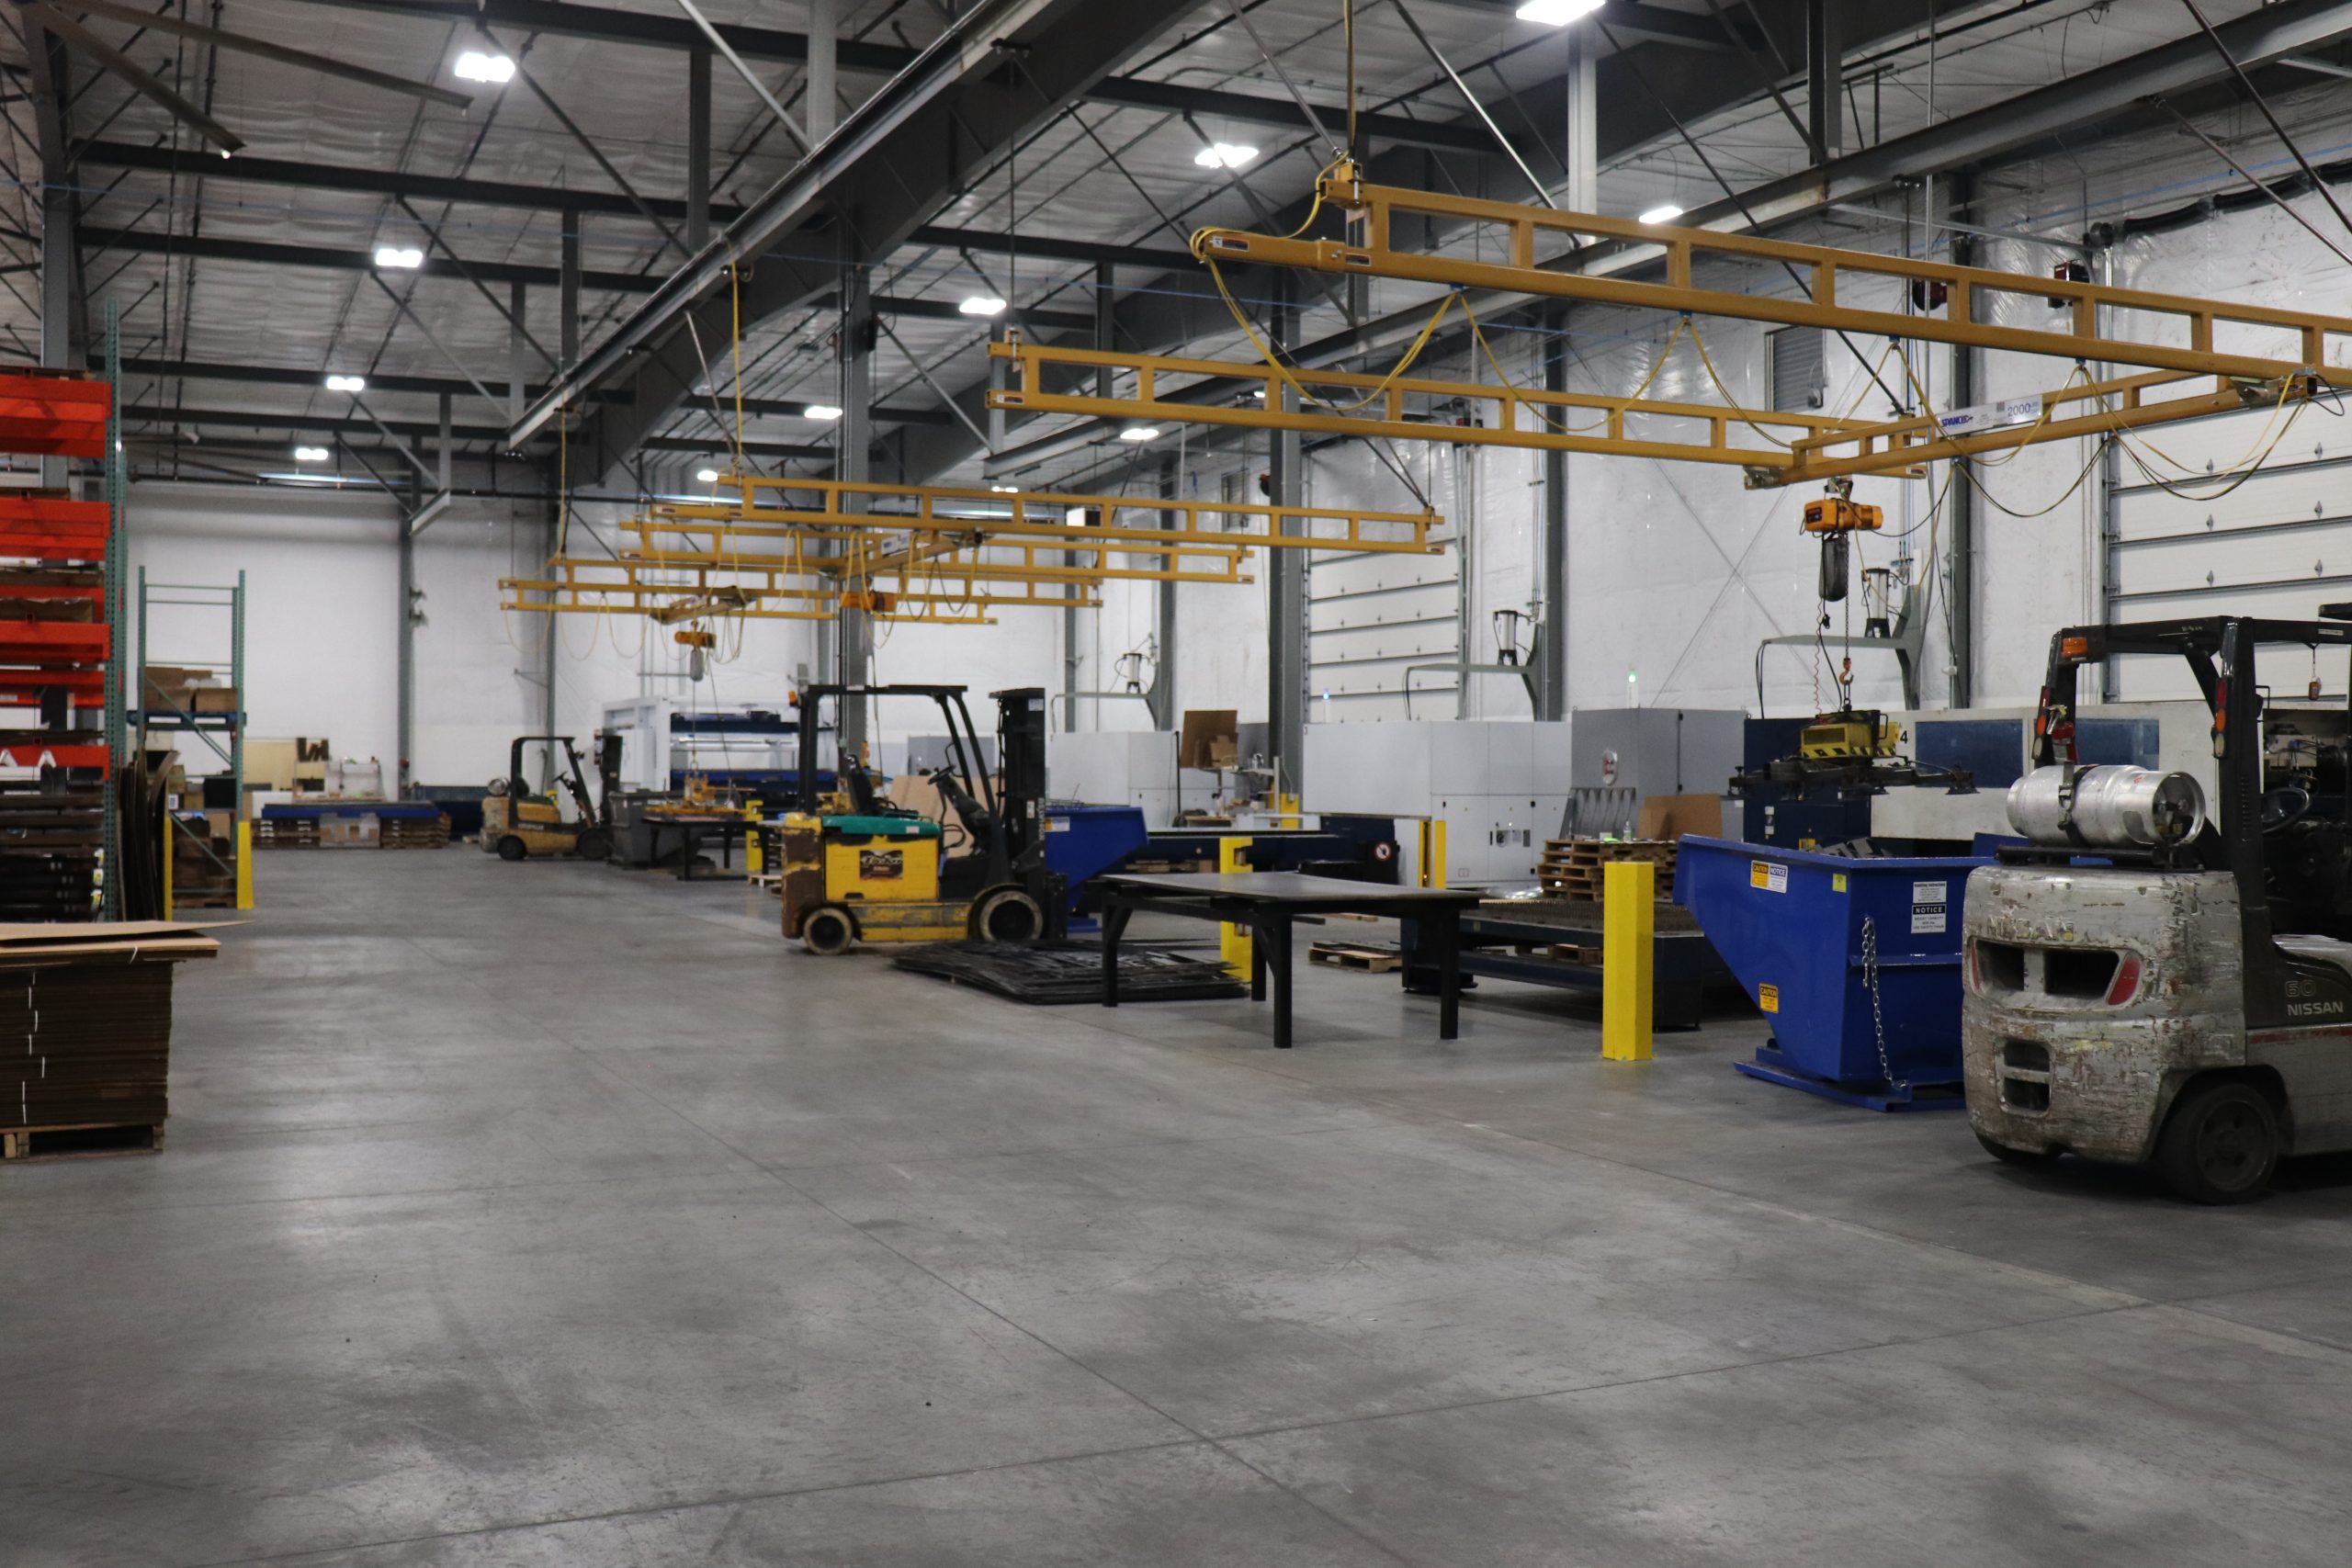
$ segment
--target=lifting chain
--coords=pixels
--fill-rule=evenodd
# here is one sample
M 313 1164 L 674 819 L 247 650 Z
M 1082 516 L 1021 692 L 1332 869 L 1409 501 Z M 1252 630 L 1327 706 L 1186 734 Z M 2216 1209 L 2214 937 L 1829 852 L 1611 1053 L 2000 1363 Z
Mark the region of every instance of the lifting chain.
M 1884 1035 L 1880 981 L 1877 930 L 1874 917 L 1865 915 L 1861 927 L 1861 953 L 1865 981 L 1872 1009 L 1875 1045 L 1883 1080 L 1895 1093 L 1907 1093 L 1909 1086 L 1905 1080 L 1898 1079 L 1893 1072 Z

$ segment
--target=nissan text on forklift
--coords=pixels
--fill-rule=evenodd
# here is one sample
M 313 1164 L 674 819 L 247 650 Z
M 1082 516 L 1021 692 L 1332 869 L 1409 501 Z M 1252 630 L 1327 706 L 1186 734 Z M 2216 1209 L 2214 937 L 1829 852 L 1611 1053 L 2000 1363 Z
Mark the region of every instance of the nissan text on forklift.
M 2055 637 L 2035 727 L 2035 766 L 2011 788 L 2009 820 L 2031 843 L 1972 874 L 1967 892 L 1963 1050 L 1968 1112 L 1983 1146 L 2006 1162 L 2048 1164 L 2064 1153 L 2098 1161 L 2153 1163 L 2177 1194 L 2198 1202 L 2232 1203 L 2261 1196 L 2282 1156 L 2352 1149 L 2352 698 L 2321 699 L 2320 650 L 2352 648 L 2352 604 L 2327 604 L 2317 622 L 2222 617 L 2064 629 Z M 2209 820 L 2198 782 L 2187 774 L 2075 761 L 2076 674 L 2085 666 L 2140 655 L 2183 660 L 2211 711 L 2218 820 Z M 2310 677 L 2306 698 L 2283 698 L 2263 684 L 2256 654 L 2287 666 L 2271 679 Z
M 991 779 L 960 685 L 815 685 L 797 697 L 799 737 L 797 808 L 783 818 L 781 889 L 783 932 L 820 956 L 839 955 L 857 942 L 977 940 L 1027 942 L 1063 935 L 1067 916 L 1063 879 L 1047 869 L 1045 845 L 1046 698 L 1041 687 L 996 692 L 1001 777 Z M 819 740 L 824 705 L 843 699 L 913 698 L 934 704 L 946 728 L 950 761 L 927 775 L 961 827 L 967 846 L 960 853 L 944 853 L 944 825 L 880 798 L 864 758 L 839 756 L 835 796 L 828 801 L 820 789 Z

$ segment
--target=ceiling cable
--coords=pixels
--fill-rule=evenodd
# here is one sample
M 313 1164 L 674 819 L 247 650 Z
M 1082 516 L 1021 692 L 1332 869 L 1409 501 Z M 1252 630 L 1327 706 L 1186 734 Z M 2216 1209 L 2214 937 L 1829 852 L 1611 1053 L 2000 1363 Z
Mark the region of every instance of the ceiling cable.
M 2352 220 L 2276 116 L 2242 65 L 2204 15 L 2195 0 L 2182 1 L 2222 61 L 2340 222 L 2352 232 Z

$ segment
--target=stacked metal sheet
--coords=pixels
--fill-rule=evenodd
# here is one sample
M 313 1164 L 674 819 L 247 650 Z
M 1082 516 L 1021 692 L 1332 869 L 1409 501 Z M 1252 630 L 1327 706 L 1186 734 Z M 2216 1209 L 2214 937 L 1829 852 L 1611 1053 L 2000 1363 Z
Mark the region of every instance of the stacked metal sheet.
M 162 1124 L 166 1115 L 174 966 L 178 962 L 214 955 L 219 944 L 202 931 L 160 922 L 0 925 L 0 1130 Z
M 967 941 L 919 946 L 893 959 L 896 967 L 935 976 L 1036 1006 L 1101 1002 L 1102 992 L 1102 955 L 1100 948 L 1066 942 L 1030 944 Z M 1148 946 L 1123 945 L 1118 962 L 1121 1002 L 1229 998 L 1248 994 L 1221 963 Z

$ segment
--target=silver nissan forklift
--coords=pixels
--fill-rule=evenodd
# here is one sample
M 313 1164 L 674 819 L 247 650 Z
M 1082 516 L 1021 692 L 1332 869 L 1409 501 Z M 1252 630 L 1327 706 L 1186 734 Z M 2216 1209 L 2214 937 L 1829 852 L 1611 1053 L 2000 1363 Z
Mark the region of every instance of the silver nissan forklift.
M 2312 622 L 2221 616 L 2163 623 L 2070 627 L 2055 637 L 2035 728 L 2035 766 L 2011 788 L 2010 824 L 2030 842 L 1971 874 L 1965 906 L 1964 1075 L 1969 1116 L 1984 1148 L 2005 1162 L 2048 1165 L 2063 1156 L 2154 1165 L 2177 1194 L 2201 1203 L 2236 1203 L 2262 1195 L 2283 1156 L 2352 1150 L 2352 713 L 2344 698 L 2321 698 L 2320 650 L 2352 647 L 2352 605 L 2330 604 Z M 2075 745 L 2077 673 L 2086 666 L 2132 655 L 2184 660 L 2211 712 L 2216 815 L 2187 773 L 2079 764 Z

